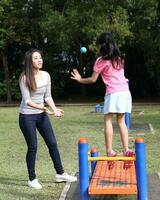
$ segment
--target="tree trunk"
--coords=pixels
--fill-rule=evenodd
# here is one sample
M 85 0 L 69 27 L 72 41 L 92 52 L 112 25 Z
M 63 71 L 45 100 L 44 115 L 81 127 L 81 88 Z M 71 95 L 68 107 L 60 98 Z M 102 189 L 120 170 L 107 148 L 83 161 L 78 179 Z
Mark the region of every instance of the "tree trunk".
M 7 56 L 4 52 L 1 51 L 0 54 L 2 61 L 3 66 L 5 75 L 5 82 L 6 86 L 7 98 L 7 102 L 9 105 L 12 101 L 11 92 L 11 87 L 9 75 L 8 63 Z

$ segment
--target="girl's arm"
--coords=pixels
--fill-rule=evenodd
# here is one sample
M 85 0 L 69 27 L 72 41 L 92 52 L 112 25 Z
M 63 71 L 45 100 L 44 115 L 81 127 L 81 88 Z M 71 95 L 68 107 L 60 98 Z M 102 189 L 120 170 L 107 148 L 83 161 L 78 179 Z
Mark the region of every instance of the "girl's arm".
M 96 82 L 98 78 L 99 74 L 97 72 L 93 72 L 91 76 L 87 78 L 82 78 L 78 71 L 75 69 L 74 69 L 72 73 L 71 71 L 71 79 L 75 80 L 80 83 L 83 84 L 91 84 Z

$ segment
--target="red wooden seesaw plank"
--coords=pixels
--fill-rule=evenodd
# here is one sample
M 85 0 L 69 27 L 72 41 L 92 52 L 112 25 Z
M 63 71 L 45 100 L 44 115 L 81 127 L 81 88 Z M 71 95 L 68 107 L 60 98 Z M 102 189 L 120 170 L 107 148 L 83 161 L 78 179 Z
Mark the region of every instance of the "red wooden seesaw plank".
M 88 191 L 89 194 L 137 194 L 136 176 L 135 169 L 134 161 L 132 167 L 126 170 L 123 169 L 123 166 L 124 162 L 122 161 L 116 161 L 114 168 L 110 170 L 108 168 L 107 161 L 98 161 L 97 164 L 96 168 L 91 180 Z

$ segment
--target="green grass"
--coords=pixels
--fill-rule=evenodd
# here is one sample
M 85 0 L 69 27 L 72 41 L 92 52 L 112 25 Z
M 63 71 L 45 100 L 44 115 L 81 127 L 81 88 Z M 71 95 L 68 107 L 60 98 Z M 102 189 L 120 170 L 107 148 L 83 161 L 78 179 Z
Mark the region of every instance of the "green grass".
M 37 176 L 43 186 L 42 191 L 37 191 L 30 189 L 27 185 L 27 179 L 28 179 L 25 161 L 26 145 L 18 124 L 18 107 L 10 108 L 4 108 L 0 107 L 0 158 L 1 156 L 0 165 L 0 200 L 29 200 L 27 199 L 36 200 L 57 200 L 65 184 L 58 184 L 54 183 L 55 170 L 53 168 L 51 160 L 49 156 L 48 151 L 44 142 L 38 133 L 38 149 L 36 167 Z M 63 164 L 65 169 L 68 173 L 77 172 L 78 170 L 77 144 L 80 137 L 86 137 L 89 143 L 89 147 L 90 149 L 94 147 L 100 151 L 101 155 L 105 155 L 105 149 L 103 133 L 103 115 L 91 112 L 95 108 L 92 106 L 63 106 L 65 113 L 64 117 L 59 119 L 52 117 L 50 118 L 55 132 Z M 160 105 L 151 106 L 151 105 L 141 105 L 133 105 L 132 123 L 151 123 L 155 131 L 154 134 L 147 133 L 143 136 L 146 144 L 147 154 L 147 169 L 149 173 L 160 172 L 160 149 L 159 145 L 160 137 Z M 119 134 L 114 134 L 114 148 L 120 152 L 122 151 Z M 136 134 L 131 132 L 130 146 L 133 147 Z M 142 115 L 138 114 L 143 111 Z

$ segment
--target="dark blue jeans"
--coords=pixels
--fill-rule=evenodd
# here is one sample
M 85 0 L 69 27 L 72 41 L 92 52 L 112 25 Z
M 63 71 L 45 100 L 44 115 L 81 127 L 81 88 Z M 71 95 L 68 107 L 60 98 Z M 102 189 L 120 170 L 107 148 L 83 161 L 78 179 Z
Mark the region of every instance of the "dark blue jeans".
M 36 129 L 37 129 L 43 138 L 49 150 L 49 153 L 51 157 L 57 174 L 61 174 L 64 172 L 59 152 L 57 145 L 56 139 L 48 116 L 44 111 L 43 113 L 37 114 L 19 114 L 19 125 L 22 132 L 24 136 L 28 148 L 26 156 L 26 160 L 29 177 L 30 181 L 36 178 L 35 168 L 35 164 L 37 148 L 37 138 Z

